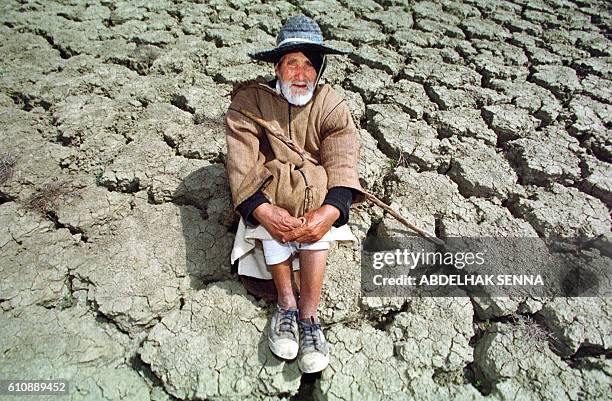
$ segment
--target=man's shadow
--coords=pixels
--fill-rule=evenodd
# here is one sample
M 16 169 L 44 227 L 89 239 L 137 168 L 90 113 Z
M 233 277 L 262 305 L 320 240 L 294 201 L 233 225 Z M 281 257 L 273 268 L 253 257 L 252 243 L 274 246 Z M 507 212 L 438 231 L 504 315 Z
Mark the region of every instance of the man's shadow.
M 180 206 L 181 225 L 185 242 L 185 274 L 189 277 L 191 289 L 198 290 L 213 282 L 228 280 L 237 280 L 237 270 L 230 265 L 230 255 L 237 227 L 237 221 L 231 216 L 231 197 L 224 165 L 220 163 L 213 163 L 194 171 L 184 178 L 173 193 L 173 203 Z
M 231 265 L 230 260 L 231 250 L 238 226 L 239 216 L 232 211 L 231 196 L 225 166 L 221 163 L 213 163 L 197 170 L 186 176 L 173 193 L 173 203 L 180 206 L 181 221 L 182 229 L 185 240 L 185 274 L 189 275 L 191 288 L 198 290 L 215 281 L 232 280 L 239 280 L 251 295 L 268 303 L 276 302 L 276 290 L 272 280 L 262 280 L 238 275 L 237 262 Z

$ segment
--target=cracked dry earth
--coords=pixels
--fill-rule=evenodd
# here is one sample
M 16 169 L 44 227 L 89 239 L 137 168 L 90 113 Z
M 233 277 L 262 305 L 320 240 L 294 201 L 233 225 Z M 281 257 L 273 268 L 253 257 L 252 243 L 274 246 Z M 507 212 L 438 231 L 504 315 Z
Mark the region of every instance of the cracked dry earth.
M 228 263 L 234 228 L 227 224 L 230 199 L 223 163 L 225 152 L 223 118 L 233 84 L 272 71 L 270 66 L 250 62 L 246 53 L 274 46 L 276 35 L 286 17 L 301 12 L 316 19 L 333 46 L 354 50 L 349 57 L 333 58 L 324 78 L 348 99 L 362 142 L 361 176 L 364 186 L 405 212 L 418 226 L 444 236 L 609 237 L 612 200 L 612 62 L 610 2 L 602 1 L 534 0 L 349 1 L 341 0 L 260 2 L 241 0 L 193 1 L 0 1 L 0 11 L 0 379 L 68 379 L 71 400 L 552 400 L 593 400 L 612 399 L 612 303 L 610 298 L 361 298 L 359 278 L 360 247 L 339 246 L 331 252 L 320 313 L 333 352 L 330 367 L 317 376 L 302 376 L 296 364 L 281 362 L 269 353 L 264 334 L 270 309 L 245 293 Z M 370 233 L 393 237 L 401 227 L 379 211 L 363 204 L 352 212 L 350 225 L 361 242 Z

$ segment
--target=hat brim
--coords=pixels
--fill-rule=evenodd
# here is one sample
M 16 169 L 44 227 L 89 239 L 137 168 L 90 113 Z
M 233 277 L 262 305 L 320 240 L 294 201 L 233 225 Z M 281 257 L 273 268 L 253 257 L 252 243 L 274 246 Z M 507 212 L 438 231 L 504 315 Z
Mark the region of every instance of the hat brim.
M 325 55 L 344 55 L 350 52 L 341 50 L 321 44 L 313 43 L 291 43 L 272 49 L 250 54 L 248 55 L 253 59 L 267 62 L 276 63 L 284 55 L 292 51 L 301 50 L 312 52 L 317 52 Z

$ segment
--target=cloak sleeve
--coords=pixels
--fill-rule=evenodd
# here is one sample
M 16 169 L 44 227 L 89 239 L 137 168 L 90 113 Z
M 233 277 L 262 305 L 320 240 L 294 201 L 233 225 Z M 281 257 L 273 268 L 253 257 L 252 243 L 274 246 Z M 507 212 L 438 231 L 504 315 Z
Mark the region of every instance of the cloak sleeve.
M 265 157 L 260 150 L 260 139 L 265 138 L 261 128 L 253 121 L 241 113 L 240 110 L 248 110 L 259 115 L 254 94 L 246 90 L 241 90 L 236 93 L 226 115 L 226 135 L 227 149 L 226 166 L 232 197 L 234 209 L 268 183 L 272 178 L 272 174 L 264 167 Z
M 358 178 L 358 171 L 359 151 L 360 147 L 357 136 L 357 131 L 345 100 L 340 100 L 324 118 L 322 125 L 322 138 L 320 148 L 320 153 L 321 163 L 325 169 L 328 177 L 328 181 L 327 186 L 328 190 L 334 187 L 346 187 L 351 189 L 358 194 L 354 201 L 359 202 L 363 201 L 364 196 L 363 191 Z

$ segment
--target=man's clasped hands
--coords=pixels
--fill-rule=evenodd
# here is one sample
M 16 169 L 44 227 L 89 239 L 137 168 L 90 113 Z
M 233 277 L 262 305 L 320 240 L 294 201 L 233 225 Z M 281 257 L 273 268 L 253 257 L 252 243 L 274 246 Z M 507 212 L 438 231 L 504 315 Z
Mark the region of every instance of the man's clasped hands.
M 340 216 L 340 211 L 335 207 L 331 205 L 325 204 L 315 210 L 306 213 L 301 217 L 297 218 L 289 214 L 287 210 L 269 203 L 265 203 L 258 206 L 253 212 L 253 216 L 263 225 L 273 238 L 282 243 L 285 243 L 293 241 L 301 243 L 313 243 L 319 241 L 331 228 L 333 224 Z

